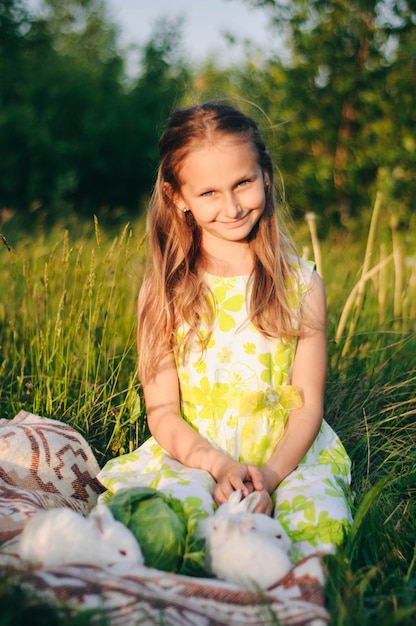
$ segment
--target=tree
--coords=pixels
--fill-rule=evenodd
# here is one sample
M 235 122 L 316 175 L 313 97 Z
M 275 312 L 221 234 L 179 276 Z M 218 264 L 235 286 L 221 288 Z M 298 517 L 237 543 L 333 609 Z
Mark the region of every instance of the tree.
M 248 0 L 251 5 L 268 11 L 273 25 L 281 35 L 285 35 L 289 59 L 271 58 L 265 90 L 270 94 L 269 112 L 285 123 L 287 156 L 283 167 L 291 184 L 291 197 L 295 204 L 322 213 L 338 215 L 343 223 L 366 206 L 371 206 L 376 184 L 380 185 L 380 176 L 387 171 L 408 171 L 407 161 L 409 153 L 405 146 L 412 146 L 416 138 L 408 101 L 415 89 L 414 46 L 416 23 L 416 5 L 415 1 L 392 0 Z M 405 175 L 407 191 L 396 185 L 395 193 L 404 196 L 416 192 L 415 184 Z M 284 87 L 273 94 L 273 78 L 276 73 L 280 76 L 283 69 L 285 76 Z M 399 119 L 401 149 L 394 149 L 394 129 Z
M 135 85 L 127 89 L 124 73 L 124 61 L 117 50 L 115 30 L 106 22 L 104 3 L 99 0 L 72 0 L 66 4 L 56 0 L 45 0 L 43 13 L 31 17 L 18 0 L 0 0 L 1 69 L 0 106 L 0 205 L 22 213 L 39 212 L 50 217 L 67 214 L 69 210 L 88 216 L 95 214 L 112 217 L 121 212 L 138 212 L 141 199 L 150 192 L 157 161 L 157 140 L 161 124 L 186 84 L 186 68 L 174 54 L 181 34 L 177 24 L 160 24 L 150 40 L 144 47 L 141 73 Z
M 126 119 L 131 120 L 126 139 L 130 148 L 126 152 L 126 157 L 132 159 L 133 168 L 132 172 L 139 197 L 149 193 L 153 184 L 158 161 L 158 141 L 162 128 L 173 108 L 181 103 L 188 86 L 190 78 L 190 71 L 181 54 L 182 20 L 171 20 L 161 18 L 155 25 L 154 31 L 142 50 L 141 71 L 136 83 L 128 94 Z

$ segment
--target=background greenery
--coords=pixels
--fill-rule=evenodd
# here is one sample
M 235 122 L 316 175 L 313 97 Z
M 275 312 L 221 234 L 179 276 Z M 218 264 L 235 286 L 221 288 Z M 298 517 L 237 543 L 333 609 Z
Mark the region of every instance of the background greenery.
M 0 203 L 4 217 L 14 214 L 51 220 L 71 214 L 116 219 L 141 213 L 151 186 L 157 162 L 157 139 L 169 111 L 176 105 L 224 95 L 246 100 L 247 111 L 258 118 L 278 161 L 296 218 L 310 211 L 326 218 L 320 228 L 349 221 L 367 211 L 377 190 L 396 205 L 402 227 L 409 227 L 415 192 L 416 131 L 414 97 L 416 86 L 416 0 L 245 0 L 267 15 L 280 46 L 265 50 L 254 50 L 248 42 L 240 64 L 227 67 L 215 57 L 197 66 L 181 52 L 181 21 L 160 19 L 149 41 L 140 48 L 137 69 L 126 76 L 126 57 L 119 47 L 116 27 L 108 21 L 105 0 L 39 0 L 42 11 L 31 15 L 24 0 L 0 0 Z M 284 49 L 284 58 L 279 58 L 278 49 Z M 237 5 L 244 0 L 229 0 Z
M 106 19 L 105 3 L 98 0 L 45 1 L 44 18 L 30 16 L 23 0 L 0 0 L 0 284 L 0 416 L 11 418 L 21 409 L 66 421 L 85 434 L 101 465 L 113 456 L 135 448 L 146 436 L 146 425 L 136 372 L 135 307 L 144 269 L 144 212 L 157 161 L 157 138 L 171 106 L 227 94 L 258 119 L 281 169 L 294 219 L 292 228 L 301 253 L 315 260 L 327 286 L 330 365 L 326 393 L 326 418 L 341 436 L 353 461 L 353 488 L 357 510 L 349 543 L 326 561 L 328 603 L 332 626 L 413 624 L 416 612 L 415 540 L 416 392 L 416 284 L 414 192 L 415 127 L 414 121 L 416 1 L 335 1 L 250 2 L 268 14 L 273 28 L 286 34 L 288 52 L 283 63 L 274 50 L 255 51 L 248 45 L 245 60 L 236 67 L 219 66 L 214 58 L 196 68 L 179 56 L 180 24 L 161 21 L 142 51 L 136 78 L 127 75 L 114 28 Z M 27 623 L 27 613 L 53 623 L 70 623 L 68 613 L 54 614 L 7 580 L 0 580 L 0 626 Z M 77 623 L 88 623 L 90 615 L 82 615 Z
M 415 588 L 416 404 L 415 330 L 416 272 L 414 261 L 409 265 L 404 246 L 396 251 L 396 266 L 391 258 L 380 268 L 379 259 L 389 233 L 382 221 L 387 208 L 381 208 L 372 246 L 364 245 L 336 232 L 318 246 L 328 294 L 330 363 L 326 393 L 326 418 L 339 433 L 353 461 L 353 487 L 356 509 L 354 526 L 346 546 L 326 560 L 328 605 L 331 612 L 331 626 L 413 624 L 416 612 Z M 46 236 L 42 231 L 4 242 L 0 254 L 0 275 L 5 295 L 0 307 L 0 415 L 11 418 L 21 409 L 69 422 L 83 434 L 90 443 L 101 466 L 109 458 L 137 447 L 146 437 L 144 409 L 136 376 L 135 323 L 135 303 L 144 268 L 143 225 L 139 222 L 125 226 L 117 236 L 106 234 L 97 221 L 81 228 L 75 224 L 67 230 L 55 226 Z M 26 604 L 14 604 L 15 587 L 7 580 L 0 584 L 6 605 L 9 597 L 13 610 L 0 616 L 1 626 L 25 623 L 21 613 Z M 309 257 L 313 256 L 310 233 L 305 223 L 296 229 L 297 242 Z M 402 285 L 400 310 L 395 311 L 394 296 L 398 283 Z M 361 279 L 367 253 L 370 258 L 370 268 Z M 351 308 L 345 306 L 350 294 L 355 294 Z M 347 310 L 346 323 L 340 328 L 341 320 Z M 17 612 L 23 621 L 15 622 Z

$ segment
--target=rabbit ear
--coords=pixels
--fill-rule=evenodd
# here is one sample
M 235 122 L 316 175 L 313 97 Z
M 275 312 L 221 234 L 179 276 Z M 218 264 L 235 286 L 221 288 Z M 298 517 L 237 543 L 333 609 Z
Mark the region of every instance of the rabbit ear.
M 95 525 L 98 530 L 103 535 L 107 529 L 114 524 L 114 518 L 110 510 L 106 505 L 102 504 L 97 504 L 95 508 L 90 512 L 89 519 L 93 525 Z
M 254 491 L 241 501 L 239 508 L 244 511 L 251 513 L 253 513 L 261 498 L 260 492 Z
M 242 491 L 239 489 L 232 492 L 227 501 L 227 503 L 234 506 L 241 502 L 242 495 Z

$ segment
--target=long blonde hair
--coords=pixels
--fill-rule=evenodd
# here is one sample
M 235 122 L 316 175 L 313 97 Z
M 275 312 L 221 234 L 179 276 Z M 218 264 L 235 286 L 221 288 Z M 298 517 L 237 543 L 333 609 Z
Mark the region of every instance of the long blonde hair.
M 294 252 L 294 248 L 284 229 L 281 219 L 277 221 L 272 160 L 255 121 L 237 109 L 225 103 L 207 102 L 201 104 L 178 109 L 173 112 L 159 142 L 160 161 L 157 179 L 149 205 L 147 229 L 151 266 L 139 298 L 138 327 L 139 377 L 143 383 L 154 375 L 161 360 L 167 352 L 184 353 L 193 338 L 198 337 L 204 347 L 210 337 L 201 337 L 201 320 L 213 322 L 214 313 L 208 297 L 208 290 L 198 270 L 201 263 L 201 232 L 191 213 L 178 211 L 167 188 L 176 193 L 180 193 L 179 172 L 184 159 L 195 147 L 218 135 L 231 135 L 254 146 L 265 182 L 265 207 L 260 219 L 250 234 L 249 242 L 254 261 L 252 288 L 248 312 L 252 322 L 264 335 L 288 338 L 298 334 L 288 300 L 287 289 L 289 276 L 294 274 L 288 255 Z M 178 347 L 175 341 L 175 332 L 182 322 L 190 328 Z

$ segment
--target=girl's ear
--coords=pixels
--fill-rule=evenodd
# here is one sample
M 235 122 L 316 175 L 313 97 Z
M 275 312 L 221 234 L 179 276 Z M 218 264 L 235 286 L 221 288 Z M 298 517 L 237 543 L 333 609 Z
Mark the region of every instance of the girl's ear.
M 269 177 L 267 173 L 263 171 L 263 181 L 264 187 L 265 189 L 269 188 L 270 184 L 270 182 Z
M 174 191 L 171 184 L 167 182 L 163 182 L 163 191 L 165 194 L 176 207 L 182 211 L 183 209 L 181 208 L 183 204 L 180 193 Z

